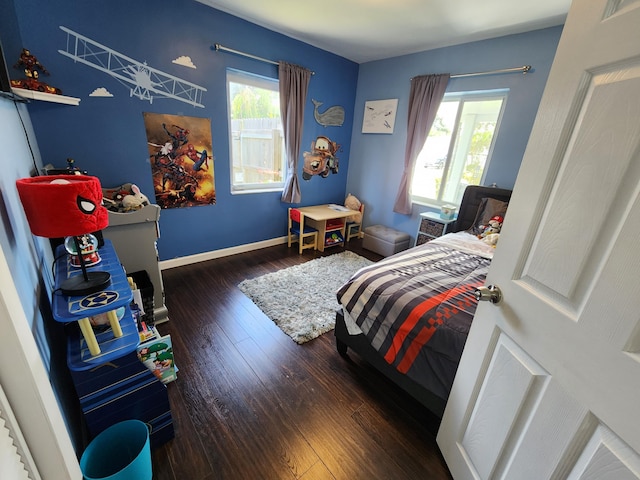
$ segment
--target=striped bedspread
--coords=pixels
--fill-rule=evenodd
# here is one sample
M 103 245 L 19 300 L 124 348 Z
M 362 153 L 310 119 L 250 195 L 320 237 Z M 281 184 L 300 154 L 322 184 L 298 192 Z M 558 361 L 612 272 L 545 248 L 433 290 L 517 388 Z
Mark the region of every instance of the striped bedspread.
M 458 241 L 449 242 L 446 237 L 421 245 L 387 258 L 356 273 L 337 293 L 338 301 L 349 318 L 353 320 L 387 362 L 443 399 L 447 399 L 477 304 L 473 294 L 475 288 L 483 284 L 489 267 L 491 254 L 476 253 L 473 248 L 460 248 Z M 468 236 L 471 244 L 479 241 L 470 235 L 462 234 Z

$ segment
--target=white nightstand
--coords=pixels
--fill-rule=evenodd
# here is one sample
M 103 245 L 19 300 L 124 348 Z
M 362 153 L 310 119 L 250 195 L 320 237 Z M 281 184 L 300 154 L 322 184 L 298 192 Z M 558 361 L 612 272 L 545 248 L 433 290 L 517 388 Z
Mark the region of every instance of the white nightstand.
M 455 218 L 448 220 L 440 217 L 439 213 L 430 212 L 420 213 L 420 221 L 416 237 L 416 245 L 421 245 L 433 239 L 448 233 L 447 230 L 456 220 Z

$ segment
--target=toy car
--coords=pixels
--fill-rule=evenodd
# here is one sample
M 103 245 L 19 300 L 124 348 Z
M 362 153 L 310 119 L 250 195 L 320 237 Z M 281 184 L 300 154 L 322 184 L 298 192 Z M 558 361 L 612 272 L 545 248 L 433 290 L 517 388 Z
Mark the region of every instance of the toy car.
M 45 93 L 62 95 L 62 92 L 59 88 L 53 87 L 45 83 L 35 79 L 31 78 L 25 78 L 27 79 L 11 80 L 11 87 L 24 89 L 29 90 L 33 90 Z

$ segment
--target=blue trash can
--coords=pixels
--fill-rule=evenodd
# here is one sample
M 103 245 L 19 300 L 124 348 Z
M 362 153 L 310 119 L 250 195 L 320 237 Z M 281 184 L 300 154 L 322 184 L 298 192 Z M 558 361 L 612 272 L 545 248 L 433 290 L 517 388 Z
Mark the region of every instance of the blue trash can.
M 91 441 L 81 457 L 80 466 L 83 475 L 86 480 L 152 480 L 152 469 L 149 439 L 149 431 L 145 423 L 138 420 L 127 420 L 113 425 L 102 432 Z

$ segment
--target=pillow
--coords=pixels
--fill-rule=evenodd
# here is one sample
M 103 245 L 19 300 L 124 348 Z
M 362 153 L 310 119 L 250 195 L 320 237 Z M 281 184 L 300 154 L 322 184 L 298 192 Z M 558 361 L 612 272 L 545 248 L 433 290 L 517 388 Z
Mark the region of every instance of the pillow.
M 466 231 L 474 235 L 478 235 L 482 233 L 482 229 L 480 227 L 483 225 L 487 225 L 490 219 L 495 216 L 505 217 L 508 205 L 508 202 L 501 201 L 490 197 L 485 197 L 481 199 L 476 216 L 471 227 Z
M 351 194 L 348 194 L 345 200 L 345 206 L 351 210 L 355 210 L 355 214 L 350 216 L 345 219 L 349 222 L 361 223 L 362 215 L 360 211 L 361 203 L 357 198 Z

